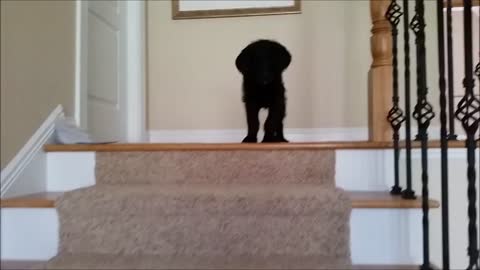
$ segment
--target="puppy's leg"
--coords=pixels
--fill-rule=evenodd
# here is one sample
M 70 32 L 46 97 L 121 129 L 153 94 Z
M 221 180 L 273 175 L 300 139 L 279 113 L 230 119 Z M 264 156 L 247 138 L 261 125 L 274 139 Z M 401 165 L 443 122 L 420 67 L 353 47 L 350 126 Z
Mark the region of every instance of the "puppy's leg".
M 275 136 L 277 141 L 280 142 L 289 142 L 289 141 L 285 139 L 283 131 L 283 121 L 280 121 L 279 125 L 276 130 Z
M 276 141 L 279 142 L 289 142 L 289 141 L 285 139 L 283 129 L 284 128 L 283 121 L 286 115 L 286 105 L 285 98 L 284 98 L 282 99 L 281 99 L 278 105 L 279 106 L 280 114 L 275 133 Z
M 263 142 L 288 142 L 283 135 L 283 119 L 285 116 L 285 103 L 284 99 L 277 99 L 270 107 L 268 116 L 265 123 L 265 134 Z
M 245 102 L 247 118 L 248 132 L 247 136 L 243 139 L 242 143 L 256 143 L 257 141 L 257 134 L 259 130 L 259 123 L 258 114 L 260 110 L 260 108 L 257 104 L 250 102 Z

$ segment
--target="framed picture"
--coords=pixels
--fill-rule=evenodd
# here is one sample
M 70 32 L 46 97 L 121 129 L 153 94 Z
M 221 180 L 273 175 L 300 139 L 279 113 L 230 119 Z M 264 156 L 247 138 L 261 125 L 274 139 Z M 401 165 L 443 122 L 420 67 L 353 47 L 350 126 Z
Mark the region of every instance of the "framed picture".
M 249 16 L 267 15 L 290 14 L 301 13 L 301 0 L 231 0 L 227 1 L 211 0 L 172 0 L 172 15 L 173 19 L 186 19 L 205 18 L 226 17 Z

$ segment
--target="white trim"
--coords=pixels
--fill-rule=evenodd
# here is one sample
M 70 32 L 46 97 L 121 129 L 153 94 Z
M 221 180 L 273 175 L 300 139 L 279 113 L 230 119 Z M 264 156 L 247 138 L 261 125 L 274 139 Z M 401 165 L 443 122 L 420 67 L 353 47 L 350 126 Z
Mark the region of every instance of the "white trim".
M 125 121 L 126 133 L 126 138 L 128 142 L 142 142 L 146 141 L 146 107 L 145 103 L 146 91 L 146 46 L 145 1 L 128 1 L 125 3 L 126 7 L 126 37 L 124 40 L 127 52 L 125 65 L 126 69 L 125 87 L 126 111 Z M 88 126 L 87 82 L 88 32 L 88 8 L 87 1 L 81 0 L 76 0 L 76 54 L 75 58 L 76 62 L 75 95 L 75 122 L 77 126 L 86 130 Z
M 126 90 L 127 106 L 127 140 L 130 142 L 144 142 L 146 139 L 146 117 L 145 112 L 146 108 L 145 104 L 146 90 L 145 78 L 146 72 L 146 57 L 145 10 L 145 1 L 129 1 L 126 3 L 127 23 L 126 31 L 127 39 L 127 86 Z
M 1 172 L 1 196 L 3 197 L 8 190 L 33 159 L 38 152 L 42 150 L 43 145 L 47 143 L 53 137 L 55 126 L 55 120 L 59 117 L 63 116 L 63 107 L 59 104 L 50 114 L 40 127 L 14 157 Z
M 240 142 L 246 135 L 246 130 L 242 129 L 199 130 L 149 130 L 149 141 L 153 143 L 187 143 L 191 142 L 206 143 L 215 143 Z M 293 142 L 331 141 L 363 141 L 368 139 L 368 128 L 323 128 L 301 129 L 292 129 L 284 129 L 285 138 Z M 261 141 L 264 132 L 260 131 L 258 137 L 259 141 Z
M 79 127 L 83 129 L 87 128 L 87 72 L 86 67 L 87 69 L 88 42 L 87 38 L 88 20 L 88 7 L 84 0 L 76 0 L 76 4 L 75 47 L 75 110 L 74 114 L 75 124 Z

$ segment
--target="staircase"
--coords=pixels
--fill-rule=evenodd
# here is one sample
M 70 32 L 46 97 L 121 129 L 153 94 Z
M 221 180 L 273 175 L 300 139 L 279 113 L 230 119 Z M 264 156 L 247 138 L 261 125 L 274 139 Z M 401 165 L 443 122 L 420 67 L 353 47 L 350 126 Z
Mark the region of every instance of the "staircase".
M 418 241 L 401 242 L 406 235 L 416 235 L 420 226 L 420 200 L 405 200 L 390 196 L 386 191 L 391 183 L 383 177 L 392 174 L 381 165 L 385 158 L 392 156 L 388 145 L 374 145 L 368 142 L 342 143 L 249 145 L 231 144 L 138 144 L 47 146 L 48 193 L 35 194 L 2 200 L 2 243 L 3 257 L 11 261 L 25 260 L 48 261 L 35 266 L 45 269 L 307 269 L 406 269 L 401 264 L 415 264 L 419 257 Z M 438 203 L 431 200 L 431 207 L 438 208 Z M 59 238 L 55 236 L 57 225 Z
M 97 154 L 96 169 L 97 185 L 65 193 L 56 203 L 60 219 L 60 253 L 47 264 L 47 269 L 88 269 L 97 268 L 146 269 L 197 268 L 238 269 L 345 269 L 350 267 L 349 224 L 351 202 L 345 192 L 335 188 L 335 156 L 333 151 L 167 151 L 145 152 L 106 152 Z

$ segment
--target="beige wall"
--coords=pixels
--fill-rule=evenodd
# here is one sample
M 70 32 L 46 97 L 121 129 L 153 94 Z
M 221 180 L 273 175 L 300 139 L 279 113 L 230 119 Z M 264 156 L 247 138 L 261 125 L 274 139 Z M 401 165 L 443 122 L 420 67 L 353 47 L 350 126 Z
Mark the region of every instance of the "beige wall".
M 67 115 L 72 114 L 74 97 L 74 67 L 75 7 L 74 1 L 1 1 L 1 7 L 1 165 L 2 169 L 34 133 L 56 105 L 60 104 L 64 106 Z
M 243 105 L 241 101 L 241 77 L 234 65 L 235 58 L 241 49 L 253 40 L 260 38 L 273 38 L 286 45 L 293 55 L 292 63 L 285 73 L 288 100 L 286 128 L 367 127 L 367 74 L 371 62 L 370 49 L 370 14 L 368 1 L 333 1 L 303 1 L 303 13 L 298 15 L 267 16 L 173 21 L 169 1 L 149 1 L 148 6 L 148 121 L 149 129 L 215 129 L 242 128 L 246 127 Z M 438 109 L 438 73 L 436 35 L 435 1 L 426 2 L 426 16 L 428 21 L 427 38 L 428 85 L 432 94 L 430 98 L 433 105 Z M 415 51 L 412 34 L 411 38 L 412 74 L 412 92 L 415 93 Z M 400 85 L 403 90 L 403 62 L 399 65 L 401 77 Z M 412 16 L 414 7 L 412 1 L 410 8 Z M 402 49 L 398 58 L 403 59 Z M 417 102 L 413 94 L 412 104 Z M 398 48 L 404 48 L 401 41 Z M 433 125 L 438 125 L 435 119 Z
M 266 16 L 173 21 L 171 17 L 171 5 L 169 1 L 149 1 L 148 6 L 148 103 L 149 129 L 217 129 L 242 128 L 246 127 L 243 105 L 241 101 L 241 77 L 234 65 L 235 58 L 243 47 L 252 41 L 261 38 L 270 38 L 275 39 L 286 45 L 293 55 L 293 62 L 284 75 L 288 98 L 286 128 L 339 127 L 367 126 L 367 74 L 370 62 L 369 43 L 370 32 L 369 1 L 303 1 L 303 13 L 299 15 Z

